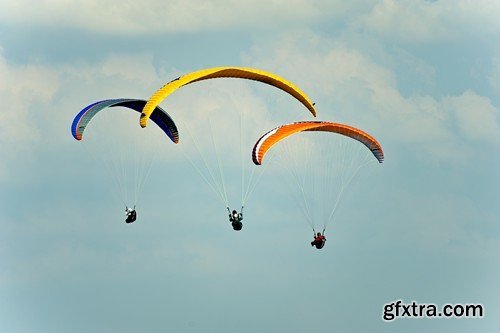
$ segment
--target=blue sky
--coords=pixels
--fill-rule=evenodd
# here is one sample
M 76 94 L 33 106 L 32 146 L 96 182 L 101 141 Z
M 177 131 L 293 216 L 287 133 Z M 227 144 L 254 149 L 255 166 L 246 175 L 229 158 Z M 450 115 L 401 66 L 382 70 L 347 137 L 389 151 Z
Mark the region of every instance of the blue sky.
M 251 1 L 119 1 L 13 1 L 0 1 L 0 208 L 0 332 L 302 332 L 319 329 L 340 332 L 497 332 L 500 325 L 500 304 L 498 297 L 500 238 L 499 178 L 500 110 L 500 4 L 492 1 Z M 96 100 L 112 98 L 148 98 L 165 83 L 185 73 L 212 66 L 246 66 L 276 73 L 301 87 L 316 104 L 319 119 L 351 124 L 373 134 L 384 147 L 386 162 L 371 167 L 348 192 L 327 232 L 328 243 L 321 252 L 310 248 L 311 231 L 272 164 L 265 171 L 245 209 L 244 229 L 237 233 L 230 228 L 224 207 L 182 154 L 195 154 L 185 130 L 204 131 L 207 113 L 229 138 L 239 131 L 226 118 L 233 110 L 252 115 L 248 139 L 269 130 L 272 122 L 310 119 L 301 104 L 278 90 L 256 83 L 228 79 L 205 81 L 181 89 L 161 104 L 179 124 L 181 144 L 161 144 L 141 199 L 138 222 L 127 226 L 123 221 L 123 205 L 116 198 L 109 175 L 70 134 L 71 121 L 78 111 Z M 424 303 L 483 303 L 485 318 L 420 319 L 402 318 L 388 323 L 382 320 L 383 305 L 399 299 Z M 227 161 L 228 187 L 239 170 Z M 225 145 L 224 159 L 238 154 Z

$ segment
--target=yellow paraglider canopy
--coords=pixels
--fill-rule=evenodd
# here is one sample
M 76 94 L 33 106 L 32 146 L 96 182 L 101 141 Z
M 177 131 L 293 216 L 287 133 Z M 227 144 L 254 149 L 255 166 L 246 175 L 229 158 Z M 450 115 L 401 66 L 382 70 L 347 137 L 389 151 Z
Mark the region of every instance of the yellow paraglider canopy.
M 288 93 L 298 100 L 316 117 L 316 111 L 314 105 L 306 94 L 302 90 L 292 83 L 274 74 L 256 69 L 239 67 L 215 67 L 201 70 L 189 73 L 169 82 L 157 91 L 147 102 L 141 113 L 140 122 L 141 127 L 146 127 L 149 118 L 154 110 L 165 98 L 184 85 L 203 80 L 215 78 L 238 78 L 259 81 L 271 85 Z

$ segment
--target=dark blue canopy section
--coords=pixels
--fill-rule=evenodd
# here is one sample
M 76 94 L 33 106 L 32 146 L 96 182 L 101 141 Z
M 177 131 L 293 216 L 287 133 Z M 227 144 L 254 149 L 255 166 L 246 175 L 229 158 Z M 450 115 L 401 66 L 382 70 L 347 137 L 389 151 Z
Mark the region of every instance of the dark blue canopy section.
M 74 119 L 71 128 L 72 134 L 75 139 L 81 140 L 85 129 L 88 124 L 95 115 L 102 110 L 108 107 L 124 107 L 141 113 L 146 103 L 144 100 L 132 99 L 110 99 L 93 103 L 81 110 Z M 179 136 L 177 128 L 175 124 L 171 118 L 163 109 L 158 106 L 154 110 L 150 118 L 155 123 L 161 128 L 174 143 L 178 143 L 179 140 Z

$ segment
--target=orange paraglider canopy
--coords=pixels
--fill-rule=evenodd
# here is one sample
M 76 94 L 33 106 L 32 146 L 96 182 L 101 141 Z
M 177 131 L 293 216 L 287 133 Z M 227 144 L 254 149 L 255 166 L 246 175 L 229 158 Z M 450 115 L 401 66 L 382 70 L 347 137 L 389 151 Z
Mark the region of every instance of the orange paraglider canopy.
M 369 149 L 377 160 L 382 163 L 384 159 L 384 154 L 381 146 L 376 139 L 364 131 L 348 125 L 323 121 L 305 121 L 303 122 L 295 122 L 277 127 L 269 131 L 258 140 L 254 146 L 252 154 L 253 162 L 257 165 L 261 165 L 264 157 L 271 147 L 280 141 L 294 134 L 306 131 L 319 131 L 335 133 L 349 137 L 362 143 Z

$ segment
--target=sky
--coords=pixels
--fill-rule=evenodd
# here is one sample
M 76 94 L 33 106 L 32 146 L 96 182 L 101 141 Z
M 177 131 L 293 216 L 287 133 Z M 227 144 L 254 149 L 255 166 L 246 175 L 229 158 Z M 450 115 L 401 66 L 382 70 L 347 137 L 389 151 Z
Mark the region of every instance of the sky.
M 498 332 L 500 313 L 498 286 L 500 279 L 500 172 L 500 43 L 500 2 L 483 0 L 403 1 L 228 0 L 192 1 L 116 1 L 0 0 L 0 332 L 304 332 L 314 330 L 333 332 Z M 79 111 L 95 101 L 113 98 L 147 99 L 165 83 L 188 72 L 216 66 L 242 66 L 272 72 L 296 84 L 316 103 L 317 119 L 357 126 L 377 138 L 384 150 L 385 162 L 361 169 L 326 230 L 327 243 L 322 250 L 311 249 L 312 231 L 293 198 L 295 190 L 283 180 L 280 161 L 259 170 L 255 188 L 245 205 L 243 231 L 232 231 L 225 207 L 196 170 L 204 167 L 198 152 L 223 160 L 228 193 L 239 184 L 240 147 L 250 162 L 252 144 L 237 145 L 242 132 L 250 143 L 278 124 L 313 119 L 302 104 L 282 91 L 258 82 L 233 79 L 207 80 L 181 88 L 160 104 L 179 126 L 180 144 L 172 145 L 153 125 L 140 129 L 138 113 L 116 108 L 107 124 L 96 117 L 81 143 L 71 137 L 70 124 Z M 154 160 L 140 194 L 137 222 L 125 224 L 123 207 L 113 183 L 113 173 L 93 154 L 110 136 L 112 150 L 133 146 L 152 151 Z M 384 305 L 400 300 L 406 304 L 482 304 L 483 318 L 431 318 L 401 317 L 391 321 L 383 320 Z M 314 177 L 324 174 L 319 162 L 306 172 Z M 231 205 L 238 209 L 238 195 L 231 194 Z M 241 127 L 235 114 L 244 114 L 245 124 Z M 306 154 L 304 146 L 295 155 Z

